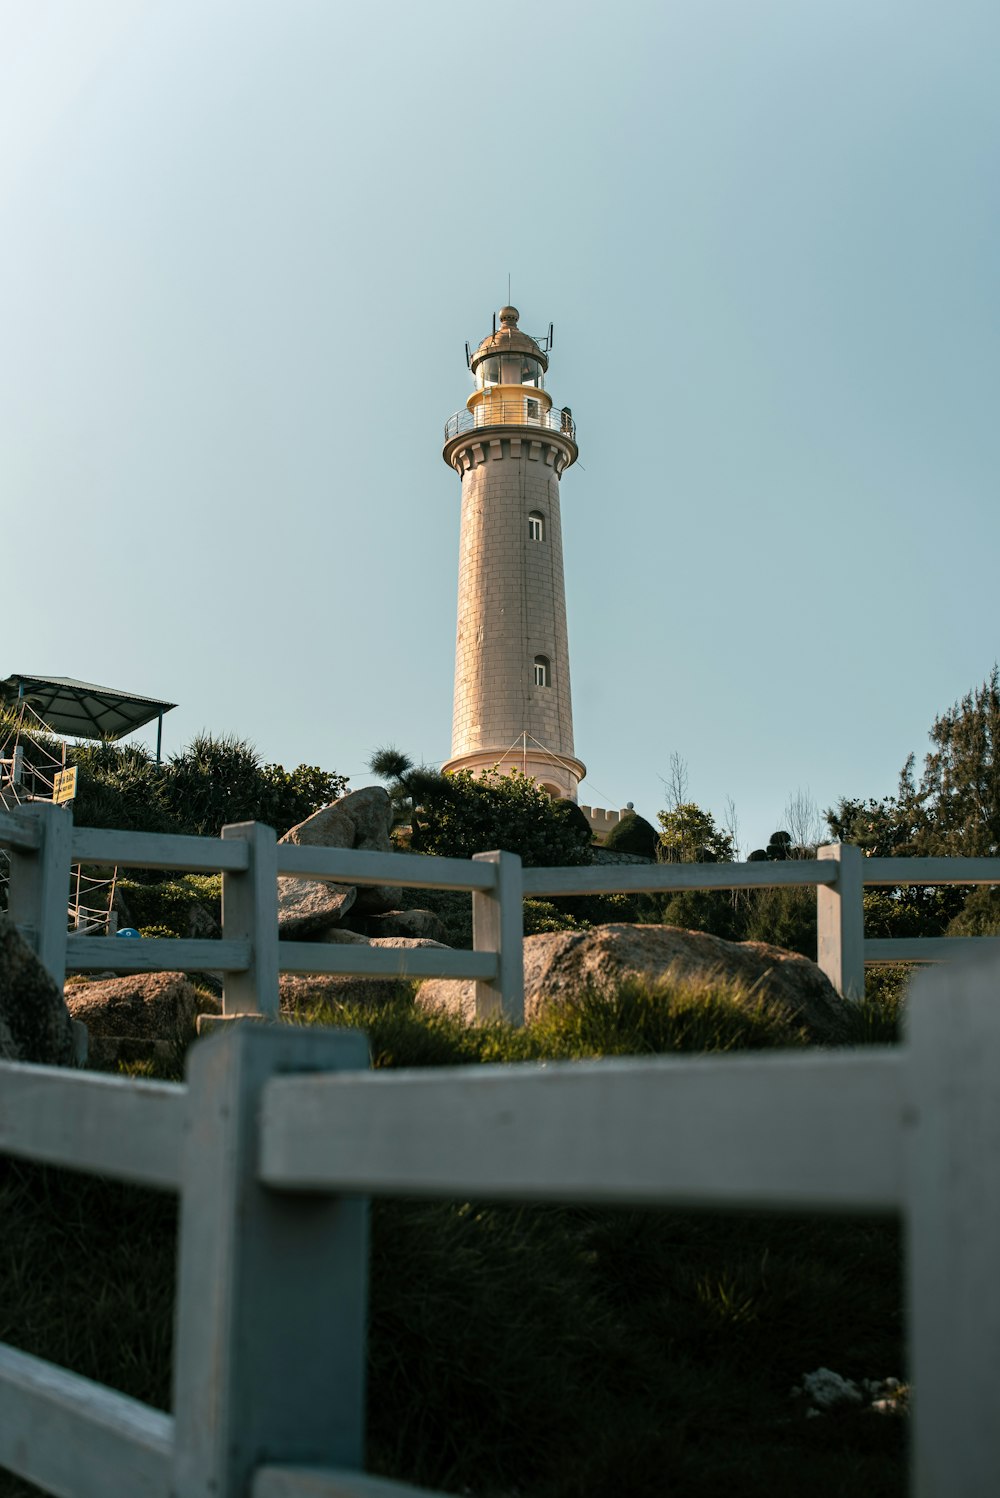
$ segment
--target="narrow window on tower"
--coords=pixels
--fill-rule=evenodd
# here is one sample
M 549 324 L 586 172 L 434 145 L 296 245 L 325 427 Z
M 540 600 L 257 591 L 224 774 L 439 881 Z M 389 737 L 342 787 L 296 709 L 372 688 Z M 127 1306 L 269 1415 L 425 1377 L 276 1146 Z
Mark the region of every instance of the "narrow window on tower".
M 534 658 L 534 684 L 538 687 L 549 687 L 549 680 L 550 664 L 548 658 L 540 655 Z
M 528 516 L 529 539 L 532 541 L 544 541 L 544 517 L 541 512 L 533 511 Z

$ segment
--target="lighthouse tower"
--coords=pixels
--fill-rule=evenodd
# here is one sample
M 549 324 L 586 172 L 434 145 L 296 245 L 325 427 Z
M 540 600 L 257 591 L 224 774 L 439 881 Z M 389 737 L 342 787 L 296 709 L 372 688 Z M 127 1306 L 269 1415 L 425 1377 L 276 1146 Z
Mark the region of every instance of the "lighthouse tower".
M 508 306 L 499 312 L 499 324 L 468 359 L 477 386 L 462 409 L 447 422 L 443 458 L 460 476 L 462 489 L 458 614 L 451 757 L 443 769 L 482 771 L 498 764 L 502 771 L 517 769 L 537 779 L 551 795 L 575 799 L 586 769 L 574 752 L 560 510 L 560 476 L 579 456 L 570 409 L 556 409 L 544 387 L 552 332 L 541 344 L 518 328 L 518 309 Z

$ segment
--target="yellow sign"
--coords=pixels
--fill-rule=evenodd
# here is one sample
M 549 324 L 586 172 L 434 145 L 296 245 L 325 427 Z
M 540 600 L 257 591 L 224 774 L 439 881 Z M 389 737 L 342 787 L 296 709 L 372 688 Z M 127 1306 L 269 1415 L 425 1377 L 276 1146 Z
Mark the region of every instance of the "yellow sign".
M 57 803 L 72 801 L 76 797 L 78 768 L 74 766 L 68 769 L 61 770 L 55 774 L 53 784 L 53 801 Z

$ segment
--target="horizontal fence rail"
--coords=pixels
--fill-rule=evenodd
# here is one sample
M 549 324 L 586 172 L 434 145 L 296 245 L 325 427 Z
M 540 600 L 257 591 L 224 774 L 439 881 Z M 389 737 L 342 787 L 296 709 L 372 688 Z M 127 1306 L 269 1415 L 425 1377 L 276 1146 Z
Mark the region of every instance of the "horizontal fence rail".
M 903 1202 L 902 1153 L 903 1107 L 898 1053 L 873 1049 L 863 1054 L 604 1061 L 541 1065 L 463 1067 L 271 1080 L 262 1100 L 260 1178 L 274 1189 L 530 1201 L 580 1201 L 619 1205 L 650 1205 L 667 1199 L 681 1206 L 826 1209 L 897 1211 Z M 845 1100 L 850 1099 L 851 1127 L 845 1128 Z
M 141 1185 L 177 1190 L 181 1180 L 180 1153 L 186 1090 L 178 1085 L 24 1064 L 4 1063 L 0 1067 L 0 1153 L 76 1170 L 89 1171 Z
M 861 998 L 866 964 L 940 963 L 996 943 L 1000 938 L 864 938 L 862 901 L 865 886 L 1000 884 L 1000 858 L 864 858 L 856 847 L 838 844 L 820 848 L 815 859 L 725 864 L 636 864 L 524 869 L 513 853 L 479 854 L 473 860 L 279 843 L 272 830 L 256 823 L 227 827 L 219 839 L 74 827 L 70 809 L 31 802 L 12 813 L 0 813 L 0 846 L 11 850 L 11 914 L 57 982 L 62 982 L 67 969 L 88 972 L 202 971 L 223 976 L 223 1013 L 278 1013 L 280 973 L 406 979 L 442 978 L 472 982 L 476 1017 L 524 1023 L 522 899 L 689 890 L 741 891 L 812 886 L 817 891 L 817 962 L 841 996 Z M 277 932 L 279 879 L 467 892 L 472 898 L 473 952 L 280 939 Z M 137 942 L 67 933 L 62 901 L 71 865 L 221 872 L 223 883 L 223 930 L 221 940 L 149 939 Z
M 912 1471 L 915 1498 L 978 1498 L 994 1490 L 1000 1452 L 995 1396 L 1000 1318 L 1000 1194 L 996 1162 L 1000 1147 L 998 964 L 983 960 L 920 978 L 911 995 L 904 1044 L 861 1051 L 651 1059 L 367 1072 L 365 1039 L 353 1032 L 256 1025 L 227 1027 L 192 1050 L 184 1087 L 0 1063 L 0 1152 L 178 1190 L 182 1200 L 173 1415 L 166 1415 L 26 1353 L 0 1344 L 0 1464 L 63 1498 L 213 1494 L 219 1498 L 402 1498 L 421 1491 L 361 1471 L 367 1240 L 364 1197 L 379 1194 L 695 1208 L 901 1212 L 907 1228 L 910 1362 L 916 1390 Z
M 114 1494 L 136 1498 L 171 1498 L 175 1423 L 170 1416 L 47 1362 L 0 1343 L 0 1464 L 51 1493 L 79 1498 L 108 1498 Z
M 838 873 L 835 863 L 812 860 L 767 863 L 616 865 L 583 866 L 578 868 L 527 868 L 523 872 L 524 895 L 533 898 L 611 893 L 667 892 L 673 890 L 723 890 L 830 885 L 837 883 Z

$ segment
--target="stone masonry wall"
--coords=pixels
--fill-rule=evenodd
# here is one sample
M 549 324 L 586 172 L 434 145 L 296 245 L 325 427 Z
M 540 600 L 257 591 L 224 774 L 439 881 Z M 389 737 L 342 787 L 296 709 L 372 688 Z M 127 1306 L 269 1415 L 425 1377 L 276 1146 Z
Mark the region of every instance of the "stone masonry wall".
M 556 754 L 573 755 L 573 733 L 564 585 L 557 453 L 550 444 L 506 439 L 484 442 L 462 474 L 462 505 L 452 758 L 481 750 L 496 751 L 498 758 L 524 730 Z M 550 686 L 534 686 L 534 656 L 545 655 L 550 663 Z M 544 516 L 544 540 L 529 539 L 528 516 L 534 510 Z

